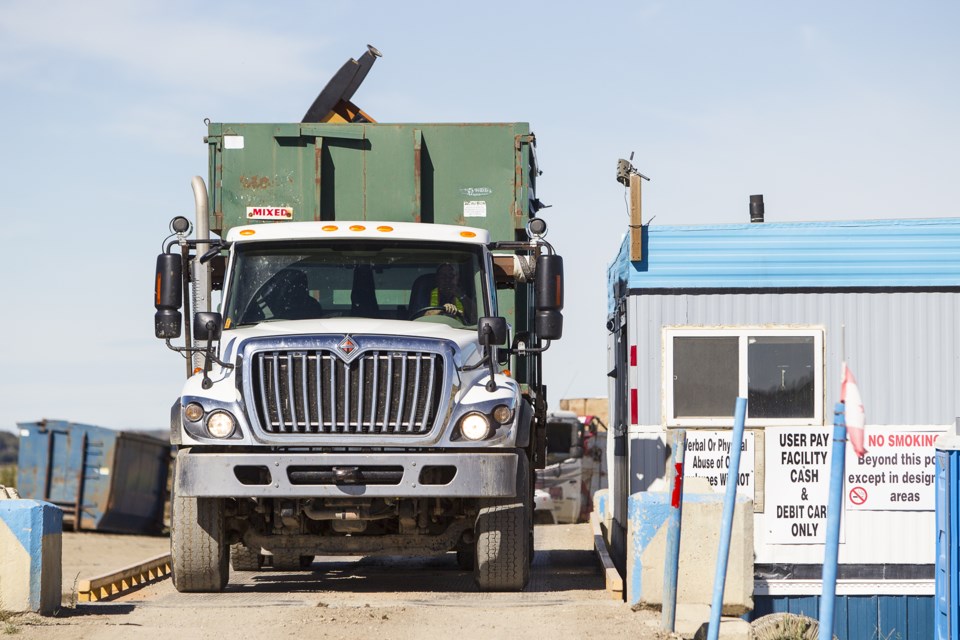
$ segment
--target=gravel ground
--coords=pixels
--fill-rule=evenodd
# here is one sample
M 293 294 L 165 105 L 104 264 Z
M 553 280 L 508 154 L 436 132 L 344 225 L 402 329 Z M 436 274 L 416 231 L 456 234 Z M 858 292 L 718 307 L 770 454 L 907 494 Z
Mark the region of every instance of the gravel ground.
M 106 574 L 155 556 L 169 552 L 169 538 L 164 536 L 149 536 L 108 534 L 88 532 L 64 532 L 62 536 L 62 583 L 63 603 L 68 604 L 75 602 L 76 583 L 80 580 L 87 579 Z
M 591 638 L 644 640 L 664 637 L 657 630 L 658 612 L 633 612 L 606 592 L 592 549 L 590 525 L 560 525 L 537 527 L 537 554 L 529 587 L 522 593 L 477 593 L 469 572 L 459 571 L 452 554 L 428 559 L 319 558 L 309 572 L 235 572 L 227 591 L 221 594 L 178 594 L 167 579 L 108 602 L 65 607 L 58 617 L 18 616 L 0 622 L 0 632 L 15 633 L 21 638 L 50 640 L 144 638 L 204 639 L 218 636 L 259 639 L 306 636 L 320 638 L 421 640 L 426 637 L 484 640 L 503 638 Z M 64 541 L 65 561 L 84 578 L 164 552 L 166 539 L 111 535 L 112 541 L 95 534 L 79 534 L 83 539 Z

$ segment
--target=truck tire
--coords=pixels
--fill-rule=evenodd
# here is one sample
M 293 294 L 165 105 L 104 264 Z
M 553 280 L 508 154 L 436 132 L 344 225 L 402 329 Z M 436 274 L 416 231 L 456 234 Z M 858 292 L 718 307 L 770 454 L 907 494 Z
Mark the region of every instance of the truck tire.
M 456 561 L 458 566 L 461 570 L 468 571 L 473 570 L 475 566 L 475 548 L 473 544 L 463 544 L 457 546 L 455 550 L 456 554 Z
M 482 499 L 475 527 L 476 539 L 474 577 L 477 585 L 481 591 L 521 591 L 529 581 L 531 553 L 530 535 L 534 510 L 529 462 L 525 453 L 521 450 L 518 454 L 516 497 Z
M 280 571 L 297 571 L 309 569 L 314 560 L 314 556 L 310 555 L 300 555 L 299 551 L 282 550 L 272 551 L 272 569 Z
M 264 561 L 264 556 L 259 550 L 248 547 L 241 543 L 238 543 L 231 546 L 230 551 L 230 557 L 233 570 L 238 571 L 258 571 L 263 567 Z
M 224 518 L 224 501 L 218 498 L 181 497 L 177 495 L 175 480 L 171 509 L 171 562 L 173 583 L 178 592 L 220 592 L 226 587 L 229 577 L 229 548 L 225 541 Z

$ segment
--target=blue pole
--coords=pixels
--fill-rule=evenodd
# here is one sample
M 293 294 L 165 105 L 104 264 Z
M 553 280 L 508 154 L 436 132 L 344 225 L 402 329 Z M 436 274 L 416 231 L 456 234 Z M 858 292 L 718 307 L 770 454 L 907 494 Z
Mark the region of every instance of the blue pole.
M 671 508 L 667 522 L 667 535 L 664 570 L 661 629 L 672 632 L 675 626 L 675 622 L 679 561 L 681 533 L 683 477 L 683 470 L 685 446 L 685 429 L 670 431 L 671 463 L 667 474 L 668 488 L 671 492 Z
M 730 463 L 728 469 L 717 562 L 710 619 L 707 636 L 708 640 L 718 640 L 730 544 L 735 504 L 742 444 L 747 405 L 747 399 L 739 397 L 736 400 L 734 424 L 730 452 Z
M 835 404 L 834 423 L 826 534 L 822 578 L 822 593 L 820 603 L 819 628 L 818 640 L 832 640 L 833 636 L 835 600 L 841 516 L 843 508 L 843 480 L 845 461 L 846 430 L 843 403 Z

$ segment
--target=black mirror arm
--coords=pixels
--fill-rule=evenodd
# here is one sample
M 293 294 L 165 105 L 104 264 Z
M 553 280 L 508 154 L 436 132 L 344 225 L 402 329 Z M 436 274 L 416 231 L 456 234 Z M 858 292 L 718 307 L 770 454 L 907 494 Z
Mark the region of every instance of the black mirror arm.
M 549 349 L 551 342 L 550 340 L 544 340 L 543 346 L 537 347 L 525 347 L 522 349 L 506 348 L 503 350 L 512 355 L 524 356 L 529 355 L 542 353 Z
M 203 368 L 203 376 L 201 384 L 203 389 L 208 389 L 212 387 L 213 383 L 209 377 L 210 363 L 213 357 L 213 334 L 215 327 L 214 322 L 208 322 L 205 327 L 209 335 L 206 347 L 204 353 L 205 360 Z
M 214 355 L 209 343 L 207 347 L 200 348 L 196 347 L 179 347 L 172 345 L 169 338 L 165 340 L 168 349 L 177 352 L 190 354 L 192 353 L 203 352 L 210 360 L 224 368 L 230 370 L 234 369 L 234 365 L 224 362 Z
M 493 328 L 486 324 L 484 331 L 486 338 L 484 341 L 485 345 L 485 359 L 487 360 L 489 367 L 489 379 L 485 386 L 486 390 L 491 393 L 497 390 L 497 386 L 494 378 L 495 374 L 495 366 L 494 359 L 492 356 L 492 346 L 490 345 L 490 341 L 493 337 Z
M 463 371 L 473 371 L 482 367 L 486 365 L 489 359 L 486 353 L 476 364 L 470 365 L 465 365 L 460 369 Z
M 170 253 L 173 246 L 177 246 L 184 245 L 190 248 L 196 249 L 199 245 L 217 245 L 217 251 L 228 248 L 231 244 L 220 239 L 212 238 L 214 239 L 186 239 L 182 241 L 176 239 L 168 241 L 165 246 L 165 253 Z
M 222 241 L 217 241 L 216 244 L 211 244 L 211 246 L 199 259 L 200 264 L 205 264 L 219 255 L 222 250 L 228 248 L 229 244 Z

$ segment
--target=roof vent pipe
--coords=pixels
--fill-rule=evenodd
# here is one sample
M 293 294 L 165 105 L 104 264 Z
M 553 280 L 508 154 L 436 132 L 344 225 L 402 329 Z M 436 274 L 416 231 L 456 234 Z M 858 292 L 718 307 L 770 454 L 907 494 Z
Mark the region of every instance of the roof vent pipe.
M 764 223 L 764 207 L 763 194 L 758 195 L 751 195 L 749 200 L 750 218 L 751 223 Z

